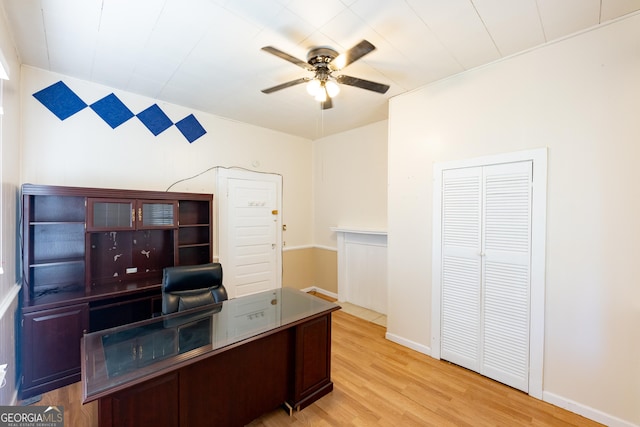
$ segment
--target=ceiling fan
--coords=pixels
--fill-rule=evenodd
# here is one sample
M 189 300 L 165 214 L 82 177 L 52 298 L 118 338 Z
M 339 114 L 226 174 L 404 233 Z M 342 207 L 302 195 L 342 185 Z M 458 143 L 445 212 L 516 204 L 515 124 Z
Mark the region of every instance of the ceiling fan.
M 312 77 L 304 77 L 261 90 L 266 94 L 307 82 L 307 91 L 321 103 L 321 109 L 327 109 L 332 108 L 332 99 L 340 90 L 338 84 L 343 84 L 368 90 L 383 94 L 389 89 L 388 85 L 345 75 L 333 75 L 333 73 L 339 71 L 374 50 L 375 46 L 366 40 L 362 41 L 342 54 L 329 47 L 317 47 L 310 50 L 307 55 L 307 62 L 303 61 L 272 46 L 263 47 L 262 50 L 286 60 L 298 66 L 314 73 Z

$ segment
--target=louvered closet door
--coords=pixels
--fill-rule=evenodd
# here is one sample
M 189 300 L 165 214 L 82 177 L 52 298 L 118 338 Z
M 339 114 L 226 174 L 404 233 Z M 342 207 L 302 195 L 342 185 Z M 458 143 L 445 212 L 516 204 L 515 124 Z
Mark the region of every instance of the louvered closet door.
M 447 170 L 443 171 L 442 190 L 442 282 L 441 357 L 452 362 L 524 391 L 528 390 L 529 342 L 529 297 L 530 287 L 531 161 L 509 164 Z
M 483 264 L 483 347 L 480 373 L 523 391 L 528 391 L 530 296 L 530 277 L 532 162 L 521 162 L 509 164 L 484 167 Z
M 442 190 L 442 284 L 441 357 L 459 365 L 475 371 L 480 371 L 480 346 L 481 332 L 480 325 L 481 283 L 482 191 L 482 168 L 466 168 L 443 171 Z

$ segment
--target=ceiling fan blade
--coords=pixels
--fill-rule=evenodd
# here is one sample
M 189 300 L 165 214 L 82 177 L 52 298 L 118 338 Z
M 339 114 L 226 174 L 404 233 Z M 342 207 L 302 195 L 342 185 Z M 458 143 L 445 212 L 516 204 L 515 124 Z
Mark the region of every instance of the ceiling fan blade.
M 309 81 L 312 78 L 306 77 L 302 78 L 300 78 L 295 80 L 284 83 L 265 89 L 262 90 L 263 93 L 268 94 L 277 91 Z
M 386 93 L 390 86 L 383 84 L 345 75 L 340 75 L 335 78 L 339 83 L 348 85 L 372 91 L 377 92 L 382 94 Z
M 332 100 L 327 94 L 327 97 L 325 101 L 321 103 L 321 109 L 323 110 L 330 109 L 333 107 Z
M 270 46 L 266 46 L 261 49 L 278 57 L 288 61 L 300 67 L 310 71 L 314 71 L 314 67 L 309 64 L 305 61 L 301 60 L 278 49 L 274 47 Z
M 375 46 L 366 40 L 362 40 L 362 41 L 345 52 L 339 55 L 330 64 L 332 69 L 337 70 L 342 69 L 376 49 Z

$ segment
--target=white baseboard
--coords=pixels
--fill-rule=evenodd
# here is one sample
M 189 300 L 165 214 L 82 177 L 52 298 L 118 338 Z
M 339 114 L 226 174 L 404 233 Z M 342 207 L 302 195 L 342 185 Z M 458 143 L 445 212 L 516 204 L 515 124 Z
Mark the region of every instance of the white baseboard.
M 547 402 L 554 405 L 610 427 L 640 427 L 639 425 L 616 417 L 585 405 L 550 392 L 543 391 L 543 401 Z
M 391 341 L 409 348 L 411 349 L 429 356 L 431 356 L 431 351 L 430 347 L 426 346 L 391 333 L 387 332 L 384 337 L 390 341 Z
M 316 292 L 323 295 L 327 296 L 331 298 L 338 299 L 338 295 L 337 294 L 323 289 L 315 286 L 311 286 L 303 289 L 301 289 L 301 291 L 306 292 Z

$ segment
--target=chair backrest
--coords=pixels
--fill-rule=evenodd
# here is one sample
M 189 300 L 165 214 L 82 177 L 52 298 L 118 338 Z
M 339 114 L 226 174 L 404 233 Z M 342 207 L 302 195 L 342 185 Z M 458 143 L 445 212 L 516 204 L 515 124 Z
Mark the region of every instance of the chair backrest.
M 162 313 L 167 314 L 209 304 L 217 303 L 227 299 L 227 294 L 222 282 L 223 275 L 221 263 L 209 263 L 190 266 L 180 266 L 168 267 L 163 270 L 162 297 Z

